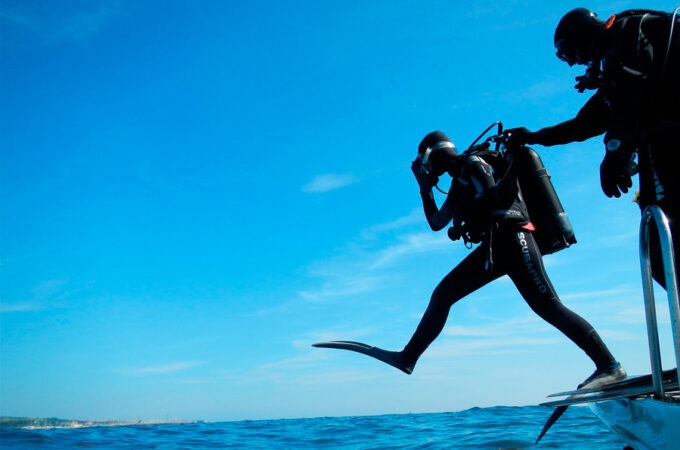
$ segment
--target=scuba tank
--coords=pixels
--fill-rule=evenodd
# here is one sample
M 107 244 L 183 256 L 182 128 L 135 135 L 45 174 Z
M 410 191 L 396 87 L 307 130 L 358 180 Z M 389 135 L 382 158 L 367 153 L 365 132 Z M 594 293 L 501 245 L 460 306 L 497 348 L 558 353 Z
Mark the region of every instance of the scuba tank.
M 547 255 L 568 247 L 576 242 L 572 226 L 552 184 L 549 173 L 543 164 L 537 152 L 526 146 L 512 148 L 511 154 L 514 161 L 520 188 L 532 222 L 536 228 L 533 234 L 542 254 Z
M 513 167 L 529 217 L 536 229 L 532 233 L 542 254 L 549 255 L 577 243 L 572 226 L 550 179 L 549 174 L 537 152 L 526 146 L 509 146 L 500 121 L 496 121 L 483 131 L 464 153 L 478 155 L 491 165 L 494 170 L 494 175 L 498 180 L 505 175 L 509 168 Z M 482 144 L 477 144 L 495 125 L 498 129 L 497 134 L 489 137 Z M 495 149 L 491 150 L 491 143 L 495 143 Z

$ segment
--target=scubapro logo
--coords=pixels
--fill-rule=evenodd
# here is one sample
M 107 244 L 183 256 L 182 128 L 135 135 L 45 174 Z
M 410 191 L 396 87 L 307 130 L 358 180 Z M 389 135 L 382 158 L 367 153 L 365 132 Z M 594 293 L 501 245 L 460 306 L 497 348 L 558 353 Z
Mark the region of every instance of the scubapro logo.
M 548 292 L 548 288 L 545 282 L 543 277 L 540 275 L 536 264 L 534 264 L 533 259 L 530 253 L 525 233 L 519 232 L 517 236 L 521 249 L 523 256 L 523 260 L 525 265 L 531 276 L 533 281 L 541 293 L 545 293 Z

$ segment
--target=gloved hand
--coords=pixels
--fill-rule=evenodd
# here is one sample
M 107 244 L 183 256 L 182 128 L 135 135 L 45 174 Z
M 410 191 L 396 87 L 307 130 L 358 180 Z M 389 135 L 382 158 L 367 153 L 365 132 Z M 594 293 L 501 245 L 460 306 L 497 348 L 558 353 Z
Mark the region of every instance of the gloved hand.
M 420 188 L 420 192 L 426 192 L 432 189 L 433 186 L 437 184 L 438 180 L 438 177 L 432 174 L 427 172 L 424 168 L 420 160 L 418 158 L 412 162 L 411 169 Z
M 455 241 L 459 240 L 463 235 L 465 231 L 463 224 L 456 222 L 454 225 L 447 230 L 447 233 L 450 240 Z
M 619 139 L 609 139 L 606 144 L 607 150 L 604 158 L 600 166 L 600 178 L 602 190 L 607 197 L 614 197 L 619 198 L 622 193 L 627 193 L 628 189 L 632 187 L 632 176 L 636 174 L 638 169 L 635 159 L 635 153 L 631 146 L 624 144 Z
M 602 83 L 602 79 L 601 72 L 598 66 L 591 62 L 588 66 L 584 75 L 575 77 L 576 85 L 574 86 L 580 94 L 587 90 L 594 90 L 599 88 Z
M 512 146 L 521 146 L 525 144 L 532 144 L 536 143 L 535 138 L 535 133 L 531 132 L 531 131 L 524 127 L 518 127 L 504 131 L 503 136 L 507 145 Z

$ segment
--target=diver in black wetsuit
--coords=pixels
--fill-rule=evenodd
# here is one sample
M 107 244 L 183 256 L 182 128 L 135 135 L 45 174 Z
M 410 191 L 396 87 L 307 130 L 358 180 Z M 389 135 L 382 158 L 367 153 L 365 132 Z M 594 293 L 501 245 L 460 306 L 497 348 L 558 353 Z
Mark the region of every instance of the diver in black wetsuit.
M 619 197 L 633 186 L 631 177 L 639 172 L 639 196 L 636 200 L 642 212 L 648 205 L 659 205 L 668 218 L 675 252 L 675 266 L 679 268 L 680 230 L 680 178 L 677 174 L 676 159 L 680 133 L 680 17 L 676 9 L 676 14 L 647 10 L 631 10 L 613 15 L 606 21 L 600 20 L 595 13 L 584 8 L 576 8 L 564 15 L 556 27 L 554 41 L 558 57 L 571 66 L 578 64 L 588 66 L 585 75 L 578 77 L 576 87 L 579 92 L 591 89 L 596 91 L 573 119 L 532 132 L 523 127 L 506 130 L 508 141 L 517 144 L 537 144 L 550 146 L 585 140 L 603 134 L 606 152 L 600 167 L 600 178 L 602 190 L 607 197 Z M 654 279 L 665 288 L 666 284 L 656 227 L 650 227 L 650 254 Z M 680 286 L 680 272 L 676 271 L 676 280 Z
M 412 170 L 419 185 L 425 215 L 432 230 L 440 231 L 453 221 L 448 233 L 452 240 L 463 238 L 466 243 L 480 244 L 444 278 L 433 291 L 429 304 L 414 334 L 401 352 L 388 351 L 354 342 L 340 341 L 313 344 L 318 347 L 339 348 L 367 354 L 410 374 L 413 370 L 418 359 L 441 332 L 447 320 L 450 309 L 456 302 L 501 276 L 508 275 L 532 310 L 563 333 L 584 351 L 596 365 L 596 371 L 583 383 L 593 387 L 626 378 L 626 372 L 611 354 L 592 325 L 561 303 L 545 271 L 541 254 L 532 234 L 533 225 L 529 220 L 514 169 L 510 167 L 504 177 L 496 183 L 491 166 L 477 155 L 458 155 L 453 143 L 443 132 L 435 131 L 426 136 L 419 145 L 417 158 L 412 164 Z M 431 189 L 445 172 L 452 177 L 451 187 L 441 207 L 437 206 Z

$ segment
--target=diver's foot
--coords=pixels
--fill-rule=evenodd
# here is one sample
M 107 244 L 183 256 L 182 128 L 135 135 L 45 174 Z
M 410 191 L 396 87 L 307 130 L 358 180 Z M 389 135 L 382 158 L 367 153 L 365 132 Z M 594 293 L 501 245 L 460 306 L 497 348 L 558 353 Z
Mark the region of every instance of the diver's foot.
M 409 375 L 412 374 L 415 364 L 407 364 L 404 360 L 402 352 L 396 351 L 389 351 L 381 349 L 377 347 L 372 347 L 372 356 L 379 360 L 396 368 Z
M 627 374 L 624 368 L 616 361 L 612 366 L 606 369 L 598 369 L 582 383 L 578 385 L 578 389 L 589 389 L 598 388 L 602 386 L 620 381 L 626 378 Z

